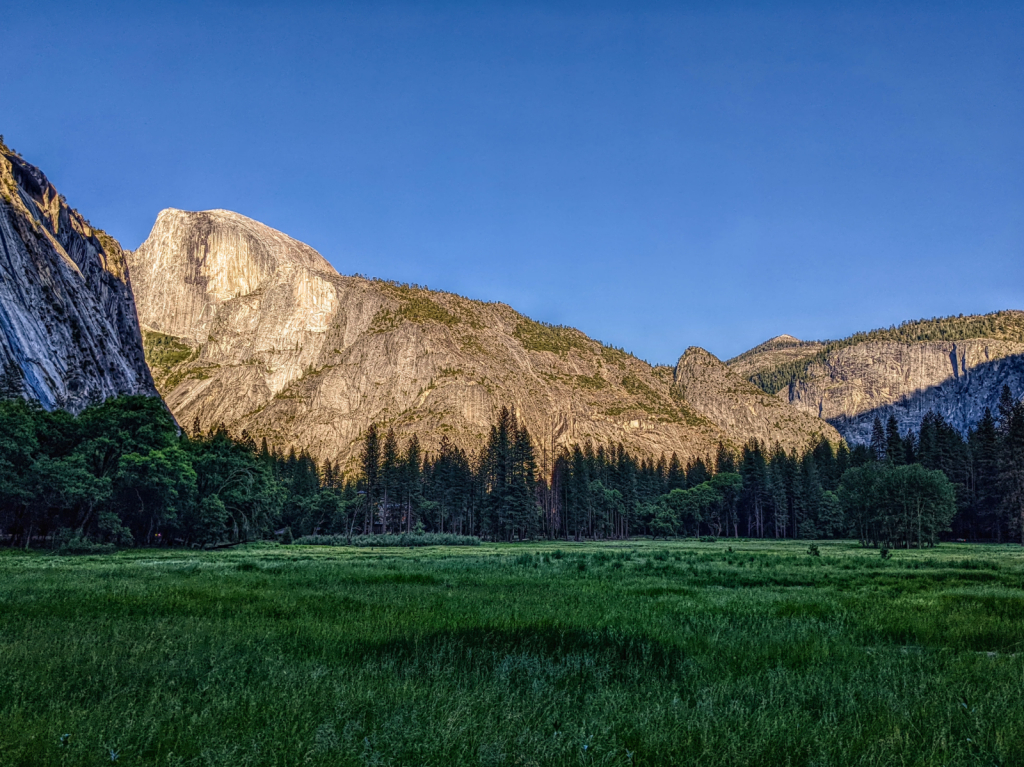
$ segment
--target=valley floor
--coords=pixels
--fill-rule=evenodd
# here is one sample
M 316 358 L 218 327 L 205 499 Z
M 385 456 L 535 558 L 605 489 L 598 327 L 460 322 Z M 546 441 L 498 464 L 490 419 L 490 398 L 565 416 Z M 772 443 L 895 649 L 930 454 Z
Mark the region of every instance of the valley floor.
M 580 545 L 554 543 L 404 550 L 257 545 L 223 552 L 131 551 L 102 557 L 64 557 L 4 550 L 0 559 L 0 765 L 207 765 L 933 765 L 1024 764 L 1024 553 L 1019 546 L 942 545 L 934 550 L 893 552 L 889 561 L 850 542 L 817 543 L 821 556 L 810 556 L 807 543 L 739 540 L 713 543 L 635 541 Z

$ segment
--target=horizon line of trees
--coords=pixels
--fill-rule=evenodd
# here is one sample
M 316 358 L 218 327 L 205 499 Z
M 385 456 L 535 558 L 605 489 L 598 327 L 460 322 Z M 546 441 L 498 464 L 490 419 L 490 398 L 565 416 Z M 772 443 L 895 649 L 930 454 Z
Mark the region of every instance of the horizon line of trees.
M 319 462 L 305 452 L 279 451 L 245 433 L 233 438 L 221 424 L 204 433 L 196 422 L 189 433 L 179 429 L 158 398 L 119 396 L 76 415 L 47 410 L 18 398 L 0 401 L 0 540 L 10 545 L 57 545 L 70 539 L 120 545 L 206 545 L 278 537 L 439 532 L 507 541 L 543 538 L 574 540 L 622 539 L 635 535 L 773 538 L 857 538 L 864 546 L 931 547 L 943 537 L 976 541 L 1024 540 L 1024 408 L 1005 387 L 996 414 L 988 412 L 965 437 L 936 414 L 926 414 L 918 431 L 901 434 L 894 418 L 875 422 L 870 443 L 850 448 L 820 439 L 799 452 L 751 439 L 737 452 L 720 443 L 715 455 L 682 463 L 677 455 L 636 458 L 620 444 L 595 446 L 589 441 L 559 450 L 549 475 L 540 474 L 530 434 L 513 409 L 500 408 L 484 448 L 472 455 L 443 435 L 435 453 L 425 454 L 415 434 L 402 446 L 393 430 L 371 425 L 365 435 L 358 471 L 349 477 L 329 461 Z

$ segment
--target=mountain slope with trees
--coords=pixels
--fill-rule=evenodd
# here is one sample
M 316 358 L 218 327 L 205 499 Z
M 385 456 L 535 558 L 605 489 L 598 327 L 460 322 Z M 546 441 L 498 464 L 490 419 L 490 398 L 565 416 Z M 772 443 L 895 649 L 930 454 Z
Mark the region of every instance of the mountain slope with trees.
M 77 417 L 61 410 L 49 412 L 20 398 L 0 401 L 0 537 L 9 544 L 85 550 L 116 546 L 224 544 L 264 538 L 276 533 L 286 542 L 303 535 L 302 542 L 346 544 L 361 536 L 438 534 L 510 541 L 543 538 L 581 540 L 623 539 L 633 535 L 819 539 L 851 537 L 878 548 L 934 546 L 943 536 L 972 540 L 1024 540 L 1024 406 L 1005 388 L 996 414 L 988 412 L 966 439 L 938 415 L 928 415 L 919 432 L 901 433 L 894 419 L 874 422 L 871 444 L 849 448 L 822 439 L 798 452 L 752 439 L 737 453 L 723 444 L 708 458 L 682 462 L 677 455 L 657 460 L 631 455 L 620 443 L 606 448 L 588 442 L 561 448 L 549 473 L 539 469 L 530 433 L 511 408 L 500 407 L 482 450 L 468 453 L 444 437 L 434 455 L 424 454 L 415 433 L 403 443 L 392 428 L 369 427 L 356 468 L 349 473 L 304 453 L 274 451 L 245 433 L 233 437 L 223 430 L 181 432 L 157 398 L 122 397 L 86 409 Z
M 1004 386 L 1024 392 L 1024 311 L 1004 311 L 986 315 L 959 316 L 913 321 L 828 342 L 805 342 L 781 336 L 728 361 L 731 368 L 770 394 L 774 394 L 802 411 L 819 416 L 837 428 L 844 438 L 854 442 L 868 442 L 874 419 L 895 417 L 902 430 L 919 429 L 925 414 L 935 411 L 963 434 L 980 421 L 986 408 L 994 411 Z
M 260 223 L 228 211 L 189 212 L 168 209 L 160 214 L 149 238 L 129 258 L 149 360 L 160 391 L 181 423 L 199 421 L 203 429 L 222 424 L 233 433 L 246 432 L 283 448 L 291 446 L 351 470 L 371 424 L 393 428 L 403 441 L 415 433 L 423 450 L 436 454 L 443 438 L 464 449 L 477 450 L 488 438 L 490 424 L 502 406 L 512 407 L 533 438 L 539 466 L 549 471 L 560 448 L 589 440 L 595 444 L 623 444 L 632 454 L 653 457 L 674 452 L 687 460 L 713 453 L 720 440 L 737 446 L 763 431 L 719 417 L 692 396 L 679 393 L 671 367 L 653 367 L 621 350 L 605 346 L 574 329 L 540 324 L 499 303 L 486 303 L 420 287 L 338 274 L 316 251 Z M 838 440 L 836 433 L 815 417 L 794 412 L 774 437 L 788 448 L 801 448 L 819 432 Z M 765 395 L 744 384 L 749 391 L 733 395 L 737 403 L 756 412 L 764 407 Z

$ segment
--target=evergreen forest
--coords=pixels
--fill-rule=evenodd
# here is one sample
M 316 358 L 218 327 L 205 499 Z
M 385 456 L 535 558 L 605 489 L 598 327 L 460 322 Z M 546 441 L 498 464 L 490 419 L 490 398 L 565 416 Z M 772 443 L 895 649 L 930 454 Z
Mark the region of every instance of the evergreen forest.
M 393 431 L 371 426 L 364 436 L 359 470 L 348 474 L 293 448 L 285 452 L 245 433 L 233 435 L 223 428 L 180 430 L 159 398 L 115 397 L 76 416 L 14 398 L 0 402 L 0 541 L 10 546 L 96 551 L 135 546 L 216 546 L 263 539 L 317 543 L 372 543 L 384 535 L 438 542 L 623 539 L 631 536 L 720 538 L 827 539 L 850 538 L 881 549 L 931 547 L 941 540 L 1008 541 L 1024 539 L 1024 407 L 1006 387 L 999 406 L 964 437 L 936 414 L 927 414 L 918 433 L 901 434 L 894 419 L 875 422 L 870 444 L 849 447 L 820 440 L 797 453 L 753 440 L 736 451 L 721 443 L 715 454 L 683 464 L 675 454 L 655 460 L 632 456 L 620 445 L 575 445 L 558 453 L 549 471 L 540 470 L 529 432 L 509 407 L 500 409 L 485 446 L 472 455 L 443 436 L 437 450 L 426 454 L 414 435 L 402 445 Z

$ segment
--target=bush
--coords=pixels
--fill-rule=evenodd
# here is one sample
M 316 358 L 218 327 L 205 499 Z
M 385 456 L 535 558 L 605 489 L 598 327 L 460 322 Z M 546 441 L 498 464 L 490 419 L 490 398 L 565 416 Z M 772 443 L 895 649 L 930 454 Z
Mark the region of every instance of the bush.
M 426 533 L 422 534 L 408 534 L 358 535 L 349 539 L 342 535 L 315 535 L 303 536 L 295 540 L 295 544 L 304 545 L 375 547 L 453 546 L 473 546 L 480 545 L 481 539 L 475 536 L 465 536 L 446 533 Z
M 816 544 L 812 544 L 809 546 L 808 553 L 809 555 L 815 557 L 820 557 L 820 552 L 818 547 Z
M 883 560 L 887 560 L 891 557 L 891 553 L 888 547 L 882 547 L 880 551 L 880 555 Z
M 76 554 L 103 554 L 115 552 L 116 548 L 113 543 L 99 543 L 70 530 L 62 530 L 54 539 L 57 546 L 57 553 L 61 555 Z
M 699 542 L 706 543 L 713 543 L 717 542 L 717 537 L 713 536 L 699 536 Z

